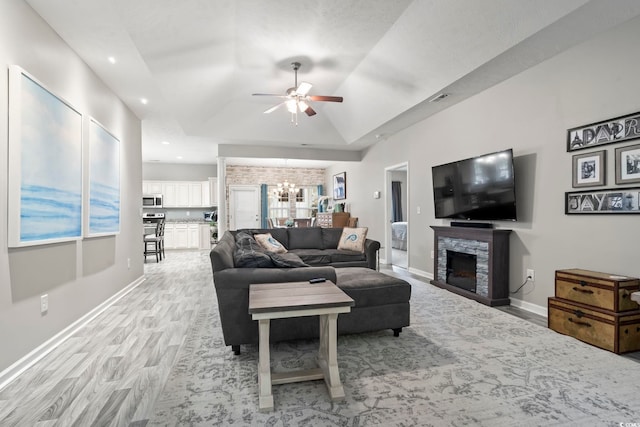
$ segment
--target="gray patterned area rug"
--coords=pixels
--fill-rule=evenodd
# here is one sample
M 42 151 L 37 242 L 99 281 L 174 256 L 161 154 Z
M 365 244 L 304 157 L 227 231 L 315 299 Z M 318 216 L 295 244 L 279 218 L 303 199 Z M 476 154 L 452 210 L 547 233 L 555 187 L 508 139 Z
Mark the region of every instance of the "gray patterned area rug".
M 615 426 L 640 422 L 640 364 L 581 342 L 422 282 L 412 280 L 411 325 L 396 339 L 390 331 L 338 337 L 339 368 L 346 395 L 345 401 L 332 403 L 322 380 L 273 386 L 275 411 L 267 413 L 258 412 L 257 364 L 258 346 L 243 346 L 241 356 L 235 356 L 223 342 L 213 286 L 209 284 L 207 293 L 163 392 L 159 398 L 149 425 L 324 426 L 548 426 L 552 425 Z M 272 348 L 272 365 L 275 370 L 291 370 L 313 367 L 317 341 L 279 343 Z

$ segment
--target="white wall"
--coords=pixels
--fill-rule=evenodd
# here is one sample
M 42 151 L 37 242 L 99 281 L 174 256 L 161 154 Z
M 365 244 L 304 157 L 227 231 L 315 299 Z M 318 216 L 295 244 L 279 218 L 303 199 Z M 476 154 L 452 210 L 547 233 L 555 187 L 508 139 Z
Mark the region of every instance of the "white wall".
M 384 167 L 409 161 L 410 269 L 433 273 L 433 262 L 429 256 L 434 244 L 431 225 L 448 225 L 448 221 L 434 219 L 431 174 L 431 166 L 511 147 L 514 148 L 519 222 L 495 222 L 496 228 L 511 229 L 510 288 L 515 290 L 522 284 L 526 268 L 536 269 L 536 283 L 525 286 L 514 298 L 539 307 L 546 307 L 548 297 L 554 294 L 554 270 L 576 267 L 639 277 L 638 249 L 640 238 L 639 215 L 564 215 L 564 191 L 571 191 L 572 153 L 566 153 L 566 129 L 640 111 L 640 56 L 636 54 L 640 31 L 640 19 L 634 19 L 446 110 L 382 141 L 366 153 L 361 163 L 342 165 L 327 170 L 327 177 L 346 169 L 349 200 L 352 214 L 360 218 L 360 224 L 369 227 L 369 236 L 384 241 L 384 197 L 373 199 L 372 192 L 384 189 Z M 615 186 L 614 149 L 625 144 L 638 144 L 637 140 L 622 144 L 614 144 L 591 150 L 607 149 L 607 187 Z
M 0 177 L 0 373 L 41 344 L 143 275 L 143 262 L 139 211 L 141 206 L 141 122 L 105 86 L 41 18 L 23 0 L 3 0 L 0 9 L 0 61 L 4 70 L 0 75 L 0 164 L 7 165 L 8 139 L 8 79 L 7 66 L 17 64 L 42 82 L 47 88 L 72 104 L 81 112 L 94 118 L 121 140 L 121 232 L 118 236 L 87 239 L 81 241 L 12 249 L 7 246 L 7 190 L 8 180 L 4 165 Z M 49 312 L 45 315 L 40 315 L 40 298 L 42 294 L 49 294 Z M 127 266 L 127 258 L 131 258 L 131 268 Z

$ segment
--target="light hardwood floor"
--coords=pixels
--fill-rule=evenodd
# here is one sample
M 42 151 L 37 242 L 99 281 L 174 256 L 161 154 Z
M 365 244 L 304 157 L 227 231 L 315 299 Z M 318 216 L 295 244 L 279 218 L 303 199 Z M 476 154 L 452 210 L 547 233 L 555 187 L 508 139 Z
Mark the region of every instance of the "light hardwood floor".
M 103 313 L 6 387 L 0 391 L 0 426 L 145 426 L 153 413 L 154 406 L 180 350 L 200 304 L 217 304 L 209 286 L 213 286 L 208 251 L 170 251 L 161 263 L 149 262 L 144 266 L 147 280 Z M 504 311 L 538 323 L 546 319 L 508 306 Z M 381 271 L 402 277 L 409 274 L 405 270 L 381 265 Z M 425 281 L 417 276 L 411 275 L 414 279 Z
M 213 286 L 208 251 L 182 252 L 167 253 L 167 259 L 157 264 L 151 261 L 144 265 L 148 279 L 79 331 L 0 392 L 0 426 L 145 426 L 152 411 L 156 400 L 162 390 L 184 339 L 198 305 L 216 303 L 201 299 L 204 286 Z

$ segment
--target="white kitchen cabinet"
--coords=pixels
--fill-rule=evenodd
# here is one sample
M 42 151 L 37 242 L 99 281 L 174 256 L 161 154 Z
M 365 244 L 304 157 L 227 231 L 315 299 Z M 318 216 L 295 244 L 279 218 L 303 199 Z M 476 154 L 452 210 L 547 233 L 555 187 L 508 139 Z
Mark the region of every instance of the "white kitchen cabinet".
M 175 224 L 165 222 L 164 237 L 164 245 L 165 249 L 174 249 L 175 247 Z
M 163 202 L 163 207 L 177 207 L 177 190 L 175 182 L 163 182 L 162 186 Z
M 143 194 L 163 194 L 163 207 L 168 208 L 208 208 L 212 206 L 217 206 L 217 189 L 215 184 L 213 187 L 215 193 L 212 200 L 212 187 L 209 181 L 143 181 Z
M 188 184 L 188 206 L 193 207 L 203 207 L 202 186 L 202 182 L 192 182 Z
M 210 201 L 210 191 L 209 182 L 204 180 L 201 184 L 202 207 L 209 207 L 213 206 L 211 202 Z
M 188 248 L 189 242 L 188 225 L 185 223 L 175 223 L 175 249 L 184 249 Z
M 209 186 L 208 185 L 209 193 L 209 202 L 210 206 L 218 206 L 218 182 L 217 178 L 211 177 L 210 177 L 208 182 Z
M 211 249 L 211 228 L 209 224 L 199 224 L 199 238 L 200 236 L 199 247 L 201 249 Z
M 196 249 L 200 247 L 200 231 L 198 222 L 192 224 L 188 224 L 187 231 L 188 229 L 187 242 L 187 247 L 191 249 L 191 248 Z
M 190 193 L 189 195 L 190 188 L 190 184 L 186 182 L 175 182 L 176 188 L 176 207 L 190 207 Z
M 142 193 L 145 194 L 163 194 L 162 181 L 143 181 L 143 189 Z

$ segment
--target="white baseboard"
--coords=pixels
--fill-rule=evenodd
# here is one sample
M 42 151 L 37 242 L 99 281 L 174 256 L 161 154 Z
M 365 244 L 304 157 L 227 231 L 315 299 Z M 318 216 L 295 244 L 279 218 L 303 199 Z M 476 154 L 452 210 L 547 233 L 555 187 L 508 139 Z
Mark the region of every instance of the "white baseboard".
M 523 310 L 528 311 L 541 316 L 548 318 L 548 308 L 534 304 L 518 299 L 510 298 L 511 303 L 510 304 L 515 307 L 523 309 Z
M 116 302 L 138 286 L 145 280 L 145 276 L 143 275 L 112 296 L 83 316 L 42 344 L 20 359 L 0 373 L 0 391 L 9 384 L 25 371 L 65 341 L 80 329 Z
M 423 277 L 429 280 L 433 280 L 434 277 L 433 274 L 425 271 L 413 268 L 409 268 L 408 271 L 413 274 Z

